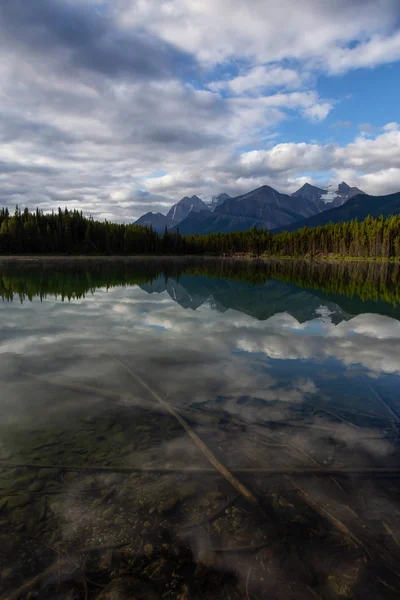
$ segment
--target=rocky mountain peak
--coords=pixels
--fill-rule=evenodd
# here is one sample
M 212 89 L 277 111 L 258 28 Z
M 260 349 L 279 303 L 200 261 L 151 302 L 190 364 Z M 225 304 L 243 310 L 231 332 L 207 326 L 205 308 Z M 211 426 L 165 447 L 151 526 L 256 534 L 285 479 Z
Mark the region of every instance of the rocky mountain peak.
M 188 216 L 190 212 L 198 212 L 204 210 L 210 211 L 209 206 L 205 203 L 198 196 L 194 195 L 191 197 L 184 197 L 177 203 L 171 207 L 166 216 L 173 220 L 175 224 L 177 224 Z

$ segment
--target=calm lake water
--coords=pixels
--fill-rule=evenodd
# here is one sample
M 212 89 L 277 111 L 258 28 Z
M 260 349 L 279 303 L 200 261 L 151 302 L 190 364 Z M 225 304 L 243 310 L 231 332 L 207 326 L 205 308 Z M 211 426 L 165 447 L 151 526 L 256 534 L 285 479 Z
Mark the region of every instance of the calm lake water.
M 400 475 L 399 446 L 400 408 L 400 267 L 381 264 L 256 263 L 209 260 L 55 260 L 0 261 L 0 598 L 110 599 L 276 599 L 397 598 L 400 591 Z

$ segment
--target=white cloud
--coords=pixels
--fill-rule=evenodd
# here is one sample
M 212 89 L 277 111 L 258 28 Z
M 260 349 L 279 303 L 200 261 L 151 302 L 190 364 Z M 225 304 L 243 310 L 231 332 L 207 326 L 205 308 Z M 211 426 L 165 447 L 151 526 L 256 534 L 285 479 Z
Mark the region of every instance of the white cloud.
M 226 60 L 238 56 L 251 58 L 259 64 L 287 59 L 304 60 L 317 60 L 323 67 L 336 71 L 340 68 L 363 65 L 369 60 L 388 62 L 387 54 L 393 60 L 397 53 L 397 38 L 389 34 L 399 10 L 398 0 L 337 0 L 333 2 L 322 2 L 318 0 L 304 0 L 300 3 L 289 0 L 255 0 L 250 3 L 233 0 L 204 0 L 197 2 L 190 0 L 150 0 L 139 2 L 120 0 L 116 2 L 115 16 L 119 23 L 126 28 L 142 24 L 167 41 L 193 54 L 206 63 L 221 63 Z M 351 50 L 346 50 L 346 45 L 357 40 L 360 44 Z
M 224 81 L 218 81 L 208 84 L 209 89 L 220 90 L 226 89 L 237 95 L 245 93 L 259 93 L 262 89 L 269 88 L 300 88 L 308 75 L 304 75 L 293 69 L 289 69 L 275 66 L 270 68 L 263 66 L 255 66 L 244 75 L 240 75 L 232 79 Z
M 371 372 L 400 373 L 400 323 L 396 320 L 382 315 L 364 314 L 355 317 L 347 321 L 343 321 L 336 325 L 325 316 L 302 324 L 285 312 L 282 316 L 286 325 L 282 326 L 280 315 L 276 315 L 267 320 L 263 328 L 258 334 L 252 331 L 251 336 L 244 336 L 237 341 L 237 347 L 247 352 L 256 353 L 261 352 L 274 359 L 312 359 L 318 356 L 320 360 L 328 359 L 332 357 L 348 366 L 360 364 Z M 312 333 L 317 330 L 318 334 Z
M 354 182 L 361 189 L 368 190 L 370 193 L 379 195 L 380 194 L 393 193 L 399 191 L 400 185 L 400 167 L 398 168 L 383 169 L 375 173 L 369 173 L 361 175 L 354 171 L 348 171 L 349 176 L 348 179 Z
M 240 162 L 248 171 L 255 172 L 259 171 L 280 172 L 286 172 L 290 171 L 294 172 L 303 170 L 307 171 L 329 166 L 333 148 L 328 146 L 323 147 L 316 144 L 296 143 L 283 143 L 275 146 L 269 150 L 261 151 L 255 150 L 242 154 L 240 158 Z
M 394 62 L 400 59 L 400 32 L 396 32 L 395 34 L 385 37 L 378 35 L 374 35 L 371 39 L 352 48 L 336 48 L 332 50 L 327 57 L 327 62 L 330 72 L 335 73 L 339 73 L 358 68 L 372 68 L 380 64 L 384 64 Z
M 303 113 L 311 119 L 311 120 L 320 121 L 324 120 L 328 115 L 332 108 L 332 104 L 324 102 L 326 103 L 319 103 L 304 109 Z
M 236 194 L 266 183 L 289 192 L 305 181 L 306 172 L 348 172 L 350 182 L 373 192 L 397 190 L 399 131 L 390 122 L 384 131 L 370 129 L 346 146 L 309 142 L 314 130 L 323 135 L 320 123 L 329 116 L 341 99 L 324 97 L 318 91 L 319 72 L 338 73 L 357 67 L 375 65 L 396 59 L 399 37 L 393 26 L 400 11 L 398 0 L 337 0 L 333 2 L 280 0 L 241 2 L 234 0 L 139 0 L 93 0 L 83 3 L 76 0 L 41 0 L 41 11 L 21 0 L 13 0 L 0 7 L 0 205 L 38 206 L 45 210 L 68 205 L 100 218 L 132 221 L 148 210 L 165 211 L 168 204 L 191 192 L 208 198 L 218 190 Z M 301 122 L 307 136 L 302 143 L 293 144 L 287 132 L 285 142 L 270 147 L 280 125 L 284 123 L 286 132 Z
M 296 175 L 304 171 L 325 173 L 330 170 L 334 172 L 333 181 L 345 180 L 364 189 L 373 194 L 382 194 L 398 191 L 400 187 L 399 179 L 400 167 L 400 132 L 398 124 L 390 123 L 382 128 L 381 132 L 374 138 L 362 136 L 357 137 L 354 141 L 342 147 L 334 144 L 323 145 L 302 143 L 287 143 L 279 144 L 268 150 L 256 150 L 243 153 L 240 157 L 239 161 L 245 173 L 261 176 L 276 175 L 278 180 L 283 177 L 287 186 L 290 177 L 296 177 L 296 186 L 298 182 Z
M 390 123 L 383 128 L 384 131 L 372 139 L 369 137 L 361 136 L 355 139 L 355 141 L 342 148 L 337 148 L 336 155 L 338 160 L 343 160 L 347 166 L 360 170 L 364 170 L 379 171 L 384 169 L 400 167 L 400 132 L 398 124 L 394 123 Z
M 347 145 L 307 143 L 279 143 L 268 149 L 246 151 L 236 157 L 228 153 L 213 157 L 207 168 L 179 169 L 161 177 L 152 178 L 147 185 L 153 193 L 169 193 L 174 189 L 179 191 L 182 195 L 195 192 L 206 197 L 216 189 L 223 189 L 233 194 L 245 192 L 265 184 L 271 185 L 279 190 L 293 192 L 307 181 L 313 180 L 313 175 L 321 174 L 325 179 L 330 172 L 330 182 L 337 184 L 339 180 L 344 180 L 372 194 L 392 193 L 400 189 L 400 131 L 397 123 L 389 123 L 380 129 L 374 137 L 362 135 Z M 307 102 L 307 94 L 276 94 L 270 103 L 294 105 L 294 97 L 298 104 Z M 261 99 L 246 99 L 257 103 Z M 302 173 L 311 173 L 307 176 Z

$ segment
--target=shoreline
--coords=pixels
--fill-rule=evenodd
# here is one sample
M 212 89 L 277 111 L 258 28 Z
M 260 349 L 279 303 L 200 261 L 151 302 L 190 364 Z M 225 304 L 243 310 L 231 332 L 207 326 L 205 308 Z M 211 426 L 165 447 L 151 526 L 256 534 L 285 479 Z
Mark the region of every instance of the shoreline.
M 398 264 L 400 262 L 394 258 L 370 257 L 358 257 L 331 255 L 319 255 L 311 258 L 310 256 L 282 256 L 274 255 L 266 256 L 260 255 L 259 257 L 241 254 L 223 256 L 219 255 L 103 255 L 0 255 L 0 265 L 3 263 L 28 263 L 33 264 L 48 263 L 52 262 L 60 264 L 65 263 L 103 262 L 107 263 L 116 262 L 124 263 L 129 262 L 145 262 L 149 261 L 164 262 L 184 262 L 191 261 L 195 262 L 210 261 L 232 261 L 263 262 L 261 263 L 286 261 L 315 263 L 360 262 L 370 262 L 394 264 Z

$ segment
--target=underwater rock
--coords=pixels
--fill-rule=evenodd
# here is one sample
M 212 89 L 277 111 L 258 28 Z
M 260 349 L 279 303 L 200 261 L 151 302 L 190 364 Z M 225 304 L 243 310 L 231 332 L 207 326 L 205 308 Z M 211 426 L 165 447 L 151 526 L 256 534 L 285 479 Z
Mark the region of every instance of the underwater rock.
M 107 508 L 103 513 L 103 518 L 106 520 L 110 520 L 114 517 L 116 512 L 115 508 Z
M 16 508 L 25 506 L 30 503 L 31 497 L 29 494 L 19 494 L 21 495 L 10 496 L 4 497 L 0 505 L 0 511 L 5 509 L 6 507 L 9 512 Z
M 148 584 L 133 578 L 126 577 L 113 580 L 96 598 L 96 600 L 160 600 L 159 594 Z
M 56 499 L 50 499 L 48 502 L 49 507 L 56 516 L 59 517 L 63 516 L 65 513 L 65 506 L 64 502 L 57 499 L 57 496 Z
M 158 506 L 157 510 L 160 515 L 164 515 L 173 510 L 176 505 L 179 501 L 179 498 L 175 498 L 173 497 L 162 501 Z
M 37 476 L 40 479 L 44 478 L 47 479 L 53 479 L 57 478 L 60 474 L 60 469 L 56 468 L 51 468 L 53 469 L 40 469 Z
M 31 484 L 28 488 L 28 491 L 31 492 L 37 492 L 41 491 L 44 487 L 44 482 L 42 478 L 41 480 L 37 480 L 32 483 Z
M 8 502 L 8 497 L 4 497 L 0 499 L 0 514 L 4 511 L 6 510 Z
M 353 588 L 356 584 L 365 565 L 362 558 L 359 558 L 352 562 L 339 565 L 328 577 L 329 588 L 337 595 L 341 597 L 352 597 L 353 593 Z
M 13 482 L 11 486 L 12 489 L 16 489 L 25 490 L 30 486 L 35 478 L 35 476 L 32 477 L 32 472 L 31 474 L 22 476 L 15 480 Z
M 179 496 L 181 500 L 187 499 L 196 495 L 198 490 L 198 485 L 194 482 L 186 482 L 180 486 L 178 492 L 179 492 Z
M 38 522 L 42 521 L 45 519 L 47 510 L 47 503 L 45 497 L 43 497 L 40 501 L 36 503 L 36 517 Z

